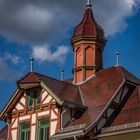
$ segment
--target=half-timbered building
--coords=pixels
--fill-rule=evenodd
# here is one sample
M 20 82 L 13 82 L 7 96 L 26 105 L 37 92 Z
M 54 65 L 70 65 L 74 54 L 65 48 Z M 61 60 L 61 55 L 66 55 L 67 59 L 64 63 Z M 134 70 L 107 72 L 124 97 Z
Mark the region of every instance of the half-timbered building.
M 0 114 L 0 119 L 6 122 L 7 125 L 0 131 L 0 139 L 7 140 L 50 140 L 48 139 L 57 140 L 116 140 L 120 139 L 127 140 L 135 140 L 140 138 L 140 80 L 123 68 L 117 65 L 106 69 L 103 68 L 103 52 L 106 42 L 103 29 L 97 23 L 93 15 L 91 2 L 88 0 L 84 16 L 81 22 L 76 26 L 71 40 L 74 52 L 74 69 L 73 67 L 74 78 L 63 81 L 59 80 L 34 72 L 30 72 L 21 79 L 17 81 L 17 89 Z

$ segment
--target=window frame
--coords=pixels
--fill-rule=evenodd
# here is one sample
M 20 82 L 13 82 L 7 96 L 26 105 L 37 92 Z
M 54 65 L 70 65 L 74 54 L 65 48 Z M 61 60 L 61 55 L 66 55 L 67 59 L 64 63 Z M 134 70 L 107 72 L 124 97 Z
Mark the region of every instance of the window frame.
M 28 94 L 27 97 L 27 108 L 30 109 L 32 108 L 33 104 L 33 100 Z M 30 106 L 30 102 L 31 100 L 32 104 Z
M 30 140 L 30 132 L 32 131 L 30 130 L 30 123 L 29 122 L 25 122 L 19 125 L 19 129 L 18 129 L 18 140 L 21 140 L 21 135 L 22 135 L 22 133 L 24 133 L 25 139 L 24 140 Z M 28 125 L 29 127 L 28 128 L 21 128 L 24 127 L 24 125 Z M 29 135 L 29 136 L 28 135 Z M 28 137 L 27 137 L 28 136 Z
M 50 136 L 50 119 L 49 118 L 41 118 L 40 120 L 39 119 L 37 124 L 37 140 L 42 140 L 40 137 L 42 136 L 40 136 L 40 131 L 41 131 L 41 129 L 43 129 L 43 132 L 45 131 L 45 129 L 47 129 L 47 140 L 49 140 L 49 136 Z M 48 121 L 48 124 L 43 124 L 42 126 L 40 123 L 41 123 L 41 121 L 45 120 Z M 46 134 L 46 132 L 42 134 Z M 43 139 L 44 140 L 44 139 Z M 45 140 L 46 140 L 46 139 Z
M 27 89 L 26 93 L 27 97 L 26 102 L 27 109 L 31 109 L 33 107 L 38 107 L 40 105 L 41 99 L 41 88 L 39 87 L 34 87 L 36 88 Z M 33 93 L 35 96 L 36 97 L 32 97 Z M 32 102 L 31 104 L 30 106 L 30 102 Z

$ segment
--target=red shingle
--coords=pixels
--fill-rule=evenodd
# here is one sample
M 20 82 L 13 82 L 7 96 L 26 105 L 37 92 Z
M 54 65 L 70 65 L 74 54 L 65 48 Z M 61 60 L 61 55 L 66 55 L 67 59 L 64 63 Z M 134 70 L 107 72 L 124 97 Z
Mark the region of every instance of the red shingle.
M 8 126 L 6 125 L 0 132 L 0 139 L 5 140 L 7 140 L 8 132 Z
M 77 86 L 67 82 L 58 80 L 44 75 L 38 74 L 40 73 L 33 72 L 32 73 L 28 73 L 28 74 L 16 83 L 20 84 L 27 83 L 31 83 L 38 82 L 38 83 L 42 81 L 46 84 L 48 88 L 52 90 L 58 97 L 64 101 L 67 101 L 80 104 L 81 106 L 82 104 L 82 103 L 78 88 Z
M 73 121 L 70 125 L 76 125 L 86 123 L 87 125 L 87 126 L 95 122 L 103 110 L 104 108 L 111 99 L 120 85 L 124 79 L 126 79 L 135 83 L 140 84 L 140 83 L 139 79 L 138 79 L 130 73 L 124 69 L 120 67 L 113 67 L 111 68 L 102 70 L 96 73 L 96 75 L 92 78 L 80 86 L 85 104 L 88 108 L 87 110 L 80 119 Z M 132 109 L 133 105 L 136 107 L 137 105 L 135 102 L 137 101 L 137 104 L 138 102 L 137 99 L 133 99 L 134 100 L 132 104 L 131 101 L 133 100 L 131 99 L 128 100 L 131 100 L 128 104 L 130 104 Z M 136 96 L 134 95 L 139 92 L 136 91 L 133 92 L 132 96 Z M 137 121 L 136 117 L 133 116 L 133 121 Z M 117 121 L 120 121 L 125 122 L 121 119 Z M 129 113 L 128 116 L 126 118 L 130 116 Z M 140 108 L 140 106 L 139 105 L 139 110 Z M 140 122 L 140 117 L 139 120 Z M 140 104 L 140 101 L 139 103 Z M 128 120 L 129 122 L 129 119 Z
M 103 30 L 98 24 L 95 20 L 93 14 L 93 13 L 91 8 L 87 8 L 85 12 L 84 17 L 78 26 L 75 27 L 75 32 L 74 30 L 73 39 L 74 37 L 83 36 L 95 36 L 104 37 L 104 32 Z

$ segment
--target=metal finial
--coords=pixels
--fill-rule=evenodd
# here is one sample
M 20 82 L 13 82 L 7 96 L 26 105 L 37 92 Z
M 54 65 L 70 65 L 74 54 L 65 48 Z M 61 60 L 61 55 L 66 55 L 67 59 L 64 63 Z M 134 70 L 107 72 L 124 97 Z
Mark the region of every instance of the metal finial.
M 116 66 L 119 66 L 119 52 L 117 50 L 116 55 Z
M 91 0 L 87 0 L 87 5 L 86 6 L 87 8 L 91 8 L 92 4 L 91 5 Z
M 30 61 L 30 71 L 33 72 L 33 66 L 34 58 L 31 58 Z
M 61 69 L 61 81 L 63 81 L 64 77 L 64 69 Z

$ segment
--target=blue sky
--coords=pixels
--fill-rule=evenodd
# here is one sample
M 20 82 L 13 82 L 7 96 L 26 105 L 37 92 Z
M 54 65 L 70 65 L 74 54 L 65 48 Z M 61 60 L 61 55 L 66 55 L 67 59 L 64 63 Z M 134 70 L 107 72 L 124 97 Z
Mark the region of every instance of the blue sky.
M 1 0 L 0 3 L 0 71 L 0 110 L 2 110 L 4 106 L 7 102 L 14 92 L 16 88 L 16 80 L 18 80 L 30 71 L 30 58 L 33 57 L 35 58 L 34 66 L 34 70 L 38 72 L 55 78 L 60 79 L 60 69 L 64 67 L 65 73 L 65 78 L 72 77 L 73 59 L 73 52 L 71 44 L 70 39 L 72 35 L 74 27 L 80 22 L 82 16 L 85 9 L 86 0 L 76 0 L 78 1 L 72 0 L 69 1 L 63 0 L 60 3 L 56 0 L 43 0 L 39 1 L 35 0 L 20 2 L 17 0 Z M 104 67 L 106 68 L 112 66 L 116 64 L 115 53 L 118 50 L 120 54 L 120 65 L 127 69 L 135 75 L 140 78 L 140 54 L 139 56 L 140 48 L 140 29 L 139 27 L 140 23 L 139 0 L 116 0 L 118 1 L 110 0 L 94 0 L 94 14 L 99 24 L 104 28 L 107 40 L 106 46 L 104 50 Z M 2 127 L 4 123 L 0 123 L 0 127 Z

